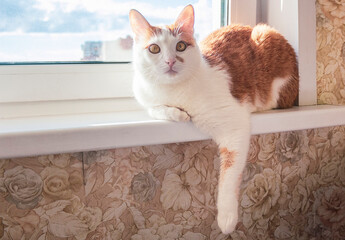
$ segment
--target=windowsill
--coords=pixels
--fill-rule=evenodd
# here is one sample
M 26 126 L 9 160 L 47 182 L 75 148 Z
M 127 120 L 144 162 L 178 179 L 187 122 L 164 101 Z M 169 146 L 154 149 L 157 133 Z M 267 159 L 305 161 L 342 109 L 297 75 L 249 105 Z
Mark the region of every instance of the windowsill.
M 125 112 L 86 114 L 57 116 L 50 116 L 26 118 L 0 119 L 0 158 L 7 158 L 59 153 L 87 151 L 125 147 L 193 141 L 209 139 L 209 136 L 202 133 L 194 127 L 192 123 L 180 123 L 156 120 L 151 119 L 144 111 L 131 111 Z M 252 114 L 252 134 L 260 134 L 316 128 L 341 125 L 345 125 L 345 106 L 323 106 L 316 106 L 296 107 L 292 109 L 282 110 L 275 110 Z

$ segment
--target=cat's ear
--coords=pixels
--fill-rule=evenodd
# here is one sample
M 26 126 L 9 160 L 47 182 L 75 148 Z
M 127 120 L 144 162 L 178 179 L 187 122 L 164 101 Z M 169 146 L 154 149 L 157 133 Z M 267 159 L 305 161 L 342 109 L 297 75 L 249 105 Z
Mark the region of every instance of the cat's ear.
M 176 25 L 179 29 L 179 32 L 182 32 L 189 35 L 193 36 L 194 32 L 194 10 L 192 5 L 187 5 L 182 11 L 175 22 L 175 27 Z
M 141 13 L 134 9 L 132 9 L 131 11 L 130 9 L 129 16 L 130 24 L 133 32 L 134 32 L 136 40 L 146 36 L 148 31 L 150 31 L 152 27 Z

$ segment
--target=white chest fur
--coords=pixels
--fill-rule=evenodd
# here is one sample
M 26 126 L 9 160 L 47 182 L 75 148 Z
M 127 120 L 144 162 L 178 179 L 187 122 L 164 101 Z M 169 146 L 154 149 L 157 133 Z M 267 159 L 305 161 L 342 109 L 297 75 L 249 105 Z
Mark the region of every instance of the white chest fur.
M 246 107 L 241 105 L 231 94 L 229 88 L 229 77 L 225 71 L 212 68 L 203 62 L 199 70 L 190 78 L 174 84 L 154 84 L 144 80 L 138 73 L 135 77 L 133 87 L 135 96 L 140 103 L 147 108 L 150 108 L 162 105 L 181 108 L 186 111 L 191 117 L 194 124 L 200 129 L 213 137 L 219 143 L 227 140 L 230 134 L 236 134 L 236 130 L 232 127 L 240 125 L 249 130 L 249 112 Z M 231 124 L 231 122 L 236 122 L 236 124 Z

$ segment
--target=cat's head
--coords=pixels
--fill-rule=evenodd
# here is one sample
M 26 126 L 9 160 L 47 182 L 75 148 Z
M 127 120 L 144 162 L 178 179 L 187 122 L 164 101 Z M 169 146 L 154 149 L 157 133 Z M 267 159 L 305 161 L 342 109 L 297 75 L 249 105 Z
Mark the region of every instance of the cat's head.
M 129 16 L 131 26 L 135 36 L 134 53 L 134 66 L 143 76 L 145 80 L 157 83 L 162 83 L 171 84 L 189 79 L 198 69 L 201 59 L 199 50 L 194 37 L 194 11 L 192 6 L 188 5 L 181 12 L 174 24 L 164 27 L 151 26 L 145 18 L 137 10 L 131 10 Z

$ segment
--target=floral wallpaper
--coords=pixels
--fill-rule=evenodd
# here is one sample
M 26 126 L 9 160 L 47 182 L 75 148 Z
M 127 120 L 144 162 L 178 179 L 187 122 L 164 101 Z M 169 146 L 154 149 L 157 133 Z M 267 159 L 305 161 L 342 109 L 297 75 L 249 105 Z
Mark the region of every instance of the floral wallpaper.
M 317 26 L 317 88 L 318 104 L 345 105 L 345 0 L 317 0 L 316 3 L 317 14 L 316 12 Z
M 228 236 L 222 234 L 217 226 L 216 215 L 217 182 L 219 161 L 216 145 L 211 141 L 126 148 L 91 152 L 77 153 L 10 159 L 0 159 L 0 239 L 62 240 L 103 239 L 113 240 L 120 239 L 142 240 L 169 239 L 194 240 L 209 239 L 213 240 L 238 239 L 345 239 L 345 126 L 253 136 L 240 192 L 239 222 L 235 232 Z M 318 103 L 323 104 L 345 104 L 345 0 L 317 0 L 317 71 Z
M 137 147 L 82 153 L 41 156 L 37 157 L 0 160 L 0 239 L 130 239 L 134 240 L 155 239 L 215 239 L 219 240 L 228 239 L 345 239 L 345 126 L 337 127 L 252 136 L 248 163 L 244 173 L 240 194 L 240 218 L 236 231 L 229 236 L 221 234 L 216 221 L 216 207 L 218 167 L 219 163 L 217 147 L 212 141 Z

